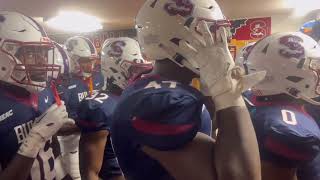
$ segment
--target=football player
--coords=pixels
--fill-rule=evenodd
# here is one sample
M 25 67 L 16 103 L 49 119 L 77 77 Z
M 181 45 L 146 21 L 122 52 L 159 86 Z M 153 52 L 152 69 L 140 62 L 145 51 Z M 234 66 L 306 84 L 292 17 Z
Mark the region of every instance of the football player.
M 316 180 L 320 179 L 320 152 L 319 152 L 316 158 L 310 162 L 307 162 L 301 165 L 298 169 L 297 175 L 299 180 Z M 320 106 L 311 104 L 309 103 L 307 103 L 304 105 L 306 110 L 316 121 L 319 127 L 320 127 Z M 315 99 L 319 100 L 319 97 Z
M 248 76 L 243 76 L 240 68 L 235 66 L 227 44 L 227 31 L 225 27 L 229 24 L 226 20 L 215 0 L 147 0 L 139 11 L 136 21 L 139 42 L 148 59 L 155 60 L 153 72 L 143 77 L 135 79 L 123 92 L 114 113 L 111 128 L 112 143 L 122 170 L 127 179 L 175 179 L 179 180 L 246 179 L 260 179 L 260 168 L 258 148 L 250 118 L 241 95 L 242 90 L 246 89 L 264 78 L 265 73 L 261 72 Z M 199 68 L 201 78 L 208 93 L 215 103 L 219 132 L 216 145 L 210 136 L 201 130 L 203 109 L 203 95 L 197 90 L 189 86 L 191 79 L 198 76 Z
M 59 99 L 56 92 L 47 87 L 49 80 L 57 78 L 63 72 L 64 68 L 63 64 L 59 64 L 53 59 L 49 59 L 49 53 L 53 52 L 54 45 L 50 40 L 43 29 L 36 21 L 31 18 L 16 12 L 0 11 L 0 92 L 1 105 L 0 110 L 0 164 L 1 168 L 0 175 L 0 179 L 7 180 L 23 180 L 27 179 L 38 180 L 51 180 L 58 179 L 55 167 L 55 157 L 53 153 L 51 137 L 65 124 L 73 123 L 68 117 L 65 105 Z
M 137 79 L 146 74 L 152 71 L 153 67 L 151 63 L 146 61 L 143 57 L 140 50 L 140 45 L 136 40 L 125 37 L 120 38 L 113 38 L 106 40 L 103 46 L 101 59 L 102 61 L 102 72 L 104 75 L 107 86 L 107 91 L 113 94 L 117 95 L 121 95 L 123 91 L 128 85 L 132 83 Z M 107 146 L 105 152 L 105 157 L 104 168 L 100 173 L 104 180 L 109 178 L 111 172 L 115 173 L 115 171 L 111 171 L 110 164 L 114 164 L 113 170 L 117 166 L 115 165 L 119 166 L 113 153 L 113 149 L 109 148 L 113 146 Z M 203 106 L 202 112 L 202 116 L 201 131 L 209 136 L 211 135 L 211 119 L 208 111 Z M 114 159 L 114 163 L 109 159 Z M 107 162 L 111 161 L 110 163 Z
M 319 105 L 320 103 L 313 99 L 320 95 L 319 81 L 320 59 L 320 47 L 312 38 L 299 32 L 288 32 L 284 33 L 276 33 L 265 38 L 256 43 L 250 52 L 246 64 L 249 73 L 263 70 L 267 71 L 266 79 L 254 87 L 250 93 L 244 94 L 248 100 L 252 119 L 257 135 L 262 163 L 262 179 L 285 180 L 296 179 L 297 168 L 305 163 L 310 163 L 320 151 L 320 130 L 314 118 L 305 111 L 304 105 L 307 104 Z
M 298 168 L 297 173 L 298 180 L 316 180 L 320 179 L 320 153 L 318 153 L 318 154 L 311 162 L 307 162 L 303 164 Z
M 124 89 L 137 78 L 139 78 L 142 74 L 146 74 L 152 71 L 152 64 L 144 60 L 141 53 L 139 43 L 135 40 L 130 38 L 124 37 L 119 38 L 111 38 L 106 40 L 103 45 L 101 55 L 101 70 L 104 76 L 105 80 L 106 87 L 105 91 L 114 96 L 120 96 L 123 90 Z M 122 172 L 111 144 L 111 139 L 109 134 L 105 149 L 105 153 L 102 168 L 100 172 L 100 177 L 105 180 L 110 179 L 116 180 L 117 179 L 124 179 Z
M 95 68 L 95 64 L 98 57 L 96 50 L 92 42 L 87 38 L 79 36 L 69 38 L 65 43 L 65 46 L 67 53 L 70 58 L 70 69 L 71 75 L 63 79 L 58 88 L 61 97 L 65 102 L 67 110 L 71 119 L 74 119 L 78 128 L 78 134 L 76 134 L 74 130 L 70 131 L 74 134 L 67 136 L 60 136 L 59 138 L 65 164 L 67 165 L 67 169 L 74 179 L 80 179 L 80 175 L 85 179 L 97 179 L 101 164 L 101 160 L 103 156 L 104 145 L 96 144 L 102 146 L 94 148 L 90 145 L 97 141 L 105 143 L 107 135 L 107 132 L 103 126 L 93 128 L 90 119 L 80 119 L 85 115 L 79 116 L 79 109 L 86 111 L 84 107 L 82 107 L 81 102 L 87 97 L 91 96 L 94 100 L 99 90 L 104 86 L 103 75 Z M 79 140 L 80 140 L 81 152 L 79 155 Z M 85 105 L 84 104 L 85 108 L 91 108 Z M 79 161 L 79 157 L 80 155 L 80 163 Z M 81 139 L 80 136 L 80 131 L 81 133 Z

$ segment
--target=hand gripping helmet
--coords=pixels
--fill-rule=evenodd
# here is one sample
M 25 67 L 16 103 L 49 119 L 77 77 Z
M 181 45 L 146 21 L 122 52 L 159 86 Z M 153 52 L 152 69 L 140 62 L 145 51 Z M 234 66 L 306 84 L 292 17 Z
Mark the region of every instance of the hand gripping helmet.
M 136 18 L 136 27 L 138 39 L 144 53 L 148 59 L 155 60 L 160 60 L 168 58 L 173 61 L 178 65 L 182 67 L 184 66 L 195 72 L 198 72 L 198 64 L 192 59 L 186 59 L 183 55 L 178 43 L 184 40 L 192 44 L 191 38 L 195 36 L 201 40 L 203 40 L 202 34 L 198 30 L 199 22 L 203 20 L 207 22 L 210 29 L 214 33 L 219 26 L 229 26 L 230 24 L 223 15 L 219 6 L 215 0 L 147 0 L 139 11 L 139 12 Z M 172 54 L 175 54 L 174 57 L 168 56 L 167 52 L 163 50 L 162 45 L 172 44 L 177 47 Z M 186 33 L 184 30 L 187 26 L 191 31 Z

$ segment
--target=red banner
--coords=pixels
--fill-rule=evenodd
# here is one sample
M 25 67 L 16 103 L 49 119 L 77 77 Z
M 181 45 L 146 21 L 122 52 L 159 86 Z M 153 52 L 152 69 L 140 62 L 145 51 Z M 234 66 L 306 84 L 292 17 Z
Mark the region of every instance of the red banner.
M 267 36 L 271 34 L 271 17 L 267 17 L 263 18 L 259 18 L 245 19 L 240 19 L 231 21 L 232 26 L 231 30 L 233 34 L 233 39 L 240 40 L 258 40 Z
M 232 20 L 231 22 L 232 26 L 231 28 L 232 36 L 233 36 L 230 44 L 229 45 L 233 48 L 230 49 L 234 56 L 241 48 L 249 43 L 258 41 L 259 40 L 271 34 L 271 17 L 266 17 L 262 18 L 258 18 L 244 19 Z

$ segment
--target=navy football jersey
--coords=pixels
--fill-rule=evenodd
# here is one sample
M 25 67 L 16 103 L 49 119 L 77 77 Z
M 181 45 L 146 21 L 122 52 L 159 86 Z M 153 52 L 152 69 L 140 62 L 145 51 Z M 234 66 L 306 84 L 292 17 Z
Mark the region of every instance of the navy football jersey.
M 117 97 L 113 96 L 114 95 L 109 95 L 104 92 L 101 92 L 95 91 L 92 95 L 87 97 L 81 102 L 80 103 L 77 114 L 78 114 L 78 120 L 77 124 L 81 130 L 81 132 L 93 132 L 101 130 L 106 130 L 110 131 L 111 122 L 112 116 L 112 114 L 117 104 Z
M 304 105 L 306 110 L 308 113 L 309 114 L 315 119 L 320 129 L 320 106 L 318 106 L 308 103 L 307 103 Z M 320 101 L 320 97 L 316 98 L 315 100 L 319 102 Z
M 305 163 L 298 168 L 298 179 L 301 180 L 319 180 L 320 178 L 320 154 L 319 152 L 317 156 L 315 159 L 310 162 Z M 320 127 L 320 107 L 307 103 L 305 105 L 306 110 L 316 121 L 319 127 Z M 318 101 L 319 99 L 320 98 L 315 99 Z
M 78 125 L 78 110 L 80 106 L 80 102 L 86 98 L 89 94 L 89 88 L 87 83 L 80 77 L 76 76 L 72 76 L 72 77 L 67 78 L 57 85 L 57 89 L 61 98 L 65 103 L 69 117 L 70 118 L 75 120 L 77 125 Z M 104 85 L 104 81 L 103 76 L 101 73 L 95 73 L 93 76 L 93 88 L 94 92 L 101 90 Z
M 263 160 L 275 162 L 276 164 L 288 167 L 297 167 L 300 163 L 309 162 L 320 152 L 320 130 L 313 117 L 308 114 L 304 109 L 302 103 L 291 101 L 291 102 L 282 100 L 277 102 L 268 100 L 268 97 L 256 97 L 249 92 L 244 93 L 256 133 L 260 150 L 260 155 Z
M 123 174 L 119 164 L 112 144 L 112 140 L 110 134 L 109 134 L 107 138 L 107 142 L 105 146 L 103 161 L 101 169 L 99 173 L 99 177 L 104 180 L 106 180 L 110 179 L 115 176 L 120 176 Z
M 298 170 L 297 175 L 299 180 L 319 180 L 320 178 L 320 153 L 318 153 L 318 154 L 315 159 L 314 159 L 310 162 L 305 163 L 298 168 Z
M 110 134 L 110 129 L 112 117 L 112 114 L 117 104 L 118 97 L 104 92 L 99 92 L 95 91 L 93 95 L 86 97 L 80 104 L 78 111 L 78 126 L 81 130 L 82 133 L 87 133 L 94 132 L 102 130 L 108 130 Z M 119 165 L 111 143 L 111 139 L 109 134 L 107 141 L 104 152 L 103 163 L 100 171 L 99 176 L 104 179 L 109 179 L 115 175 L 123 175 Z
M 9 163 L 16 154 L 20 146 L 27 136 L 30 131 L 32 127 L 33 121 L 37 117 L 46 111 L 55 101 L 52 91 L 49 89 L 44 90 L 38 94 L 32 94 L 29 96 L 22 97 L 12 93 L 15 90 L 6 90 L 0 87 L 0 100 L 1 104 L 0 109 L 0 164 L 2 169 L 5 169 Z M 55 159 L 52 148 L 50 139 L 41 150 L 35 160 L 30 173 L 29 179 L 34 180 L 52 180 L 56 178 L 55 165 L 54 161 Z
M 160 150 L 173 150 L 181 147 L 192 140 L 195 137 L 196 133 L 201 131 L 210 135 L 211 131 L 211 120 L 208 111 L 203 106 L 203 96 L 195 88 L 172 81 L 168 81 L 156 76 L 145 77 L 137 81 L 126 89 L 121 96 L 117 107 L 114 113 L 111 131 L 112 143 L 122 170 L 127 179 L 147 180 L 151 179 L 155 180 L 160 179 L 173 179 L 167 171 L 156 161 L 151 158 L 139 148 L 145 145 Z

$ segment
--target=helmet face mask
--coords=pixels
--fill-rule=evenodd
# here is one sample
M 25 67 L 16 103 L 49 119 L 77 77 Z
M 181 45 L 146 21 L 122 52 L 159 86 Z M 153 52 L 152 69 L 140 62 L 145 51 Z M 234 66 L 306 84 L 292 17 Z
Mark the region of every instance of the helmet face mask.
M 248 57 L 250 53 L 250 52 L 254 46 L 255 44 L 255 42 L 250 42 L 252 43 L 249 43 L 240 49 L 240 50 L 236 57 L 235 61 L 236 65 L 242 67 L 245 71 L 247 75 L 248 73 L 248 68 L 246 64 L 247 64 Z
M 317 60 L 317 58 L 309 58 L 305 61 L 308 62 L 308 68 L 312 71 L 314 72 L 315 78 L 317 82 L 316 84 L 315 91 L 316 95 L 320 96 L 320 56 Z
M 61 72 L 62 66 L 55 63 L 54 56 L 49 60 L 49 56 L 50 52 L 53 52 L 54 45 L 43 30 L 43 28 L 32 19 L 16 12 L 0 11 L 0 16 L 4 19 L 0 23 L 0 56 L 1 60 L 0 67 L 0 80 L 13 85 L 19 86 L 31 92 L 38 92 L 42 90 L 46 87 L 49 80 L 52 79 L 57 78 Z
M 49 65 L 50 64 L 55 64 L 61 67 L 60 72 L 56 72 L 51 76 L 55 78 L 56 78 L 60 76 L 61 75 L 66 75 L 70 74 L 70 66 L 71 61 L 70 58 L 64 48 L 63 45 L 61 45 L 55 42 L 53 42 L 55 47 L 51 49 L 48 53 L 49 60 L 48 58 Z

